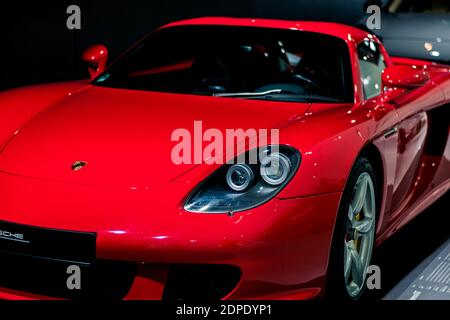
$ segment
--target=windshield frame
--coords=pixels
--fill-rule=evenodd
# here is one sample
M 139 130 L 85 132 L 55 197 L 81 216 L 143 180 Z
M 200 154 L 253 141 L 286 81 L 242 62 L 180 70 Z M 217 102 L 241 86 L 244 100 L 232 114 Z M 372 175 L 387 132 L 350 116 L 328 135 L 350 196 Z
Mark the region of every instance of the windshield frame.
M 295 30 L 282 28 L 272 27 L 248 26 L 214 25 L 216 24 L 206 25 L 187 25 L 163 27 L 156 30 L 150 33 L 137 43 L 124 52 L 108 66 L 106 70 L 91 81 L 90 84 L 94 86 L 108 88 L 141 91 L 159 93 L 214 97 L 217 95 L 211 94 L 206 95 L 190 92 L 173 92 L 157 90 L 146 90 L 129 88 L 125 88 L 117 86 L 103 85 L 98 82 L 106 75 L 110 75 L 118 65 L 141 49 L 153 35 L 176 29 L 197 28 L 201 29 L 204 28 L 213 27 L 228 29 L 255 29 L 272 31 L 277 30 L 292 34 L 299 33 L 306 34 L 313 36 L 328 38 L 332 39 L 337 42 L 341 42 L 340 45 L 343 49 L 341 57 L 347 61 L 342 61 L 341 65 L 342 79 L 341 79 L 345 93 L 345 98 L 339 99 L 329 96 L 322 96 L 326 98 L 322 102 L 339 104 L 346 103 L 355 103 L 354 74 L 351 45 L 347 41 L 339 37 L 329 34 L 320 32 Z M 267 99 L 263 97 L 241 97 L 244 99 L 254 99 L 281 102 L 290 102 L 295 101 L 291 93 L 287 100 L 280 99 L 273 99 L 273 96 Z M 317 97 L 311 96 L 311 99 L 305 99 L 304 102 L 315 101 L 319 102 L 318 95 Z M 222 97 L 218 95 L 216 97 Z

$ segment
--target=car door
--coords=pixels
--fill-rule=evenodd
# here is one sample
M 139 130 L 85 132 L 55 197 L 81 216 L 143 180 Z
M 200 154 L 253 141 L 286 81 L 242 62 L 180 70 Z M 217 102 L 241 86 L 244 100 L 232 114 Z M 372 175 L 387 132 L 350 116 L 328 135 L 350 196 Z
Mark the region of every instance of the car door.
M 384 179 L 383 184 L 383 206 L 380 208 L 382 217 L 389 217 L 391 211 L 391 207 L 396 174 L 397 151 L 398 145 L 398 133 L 397 128 L 399 121 L 397 110 L 390 105 L 385 108 L 377 109 L 380 103 L 380 96 L 382 93 L 382 73 L 387 65 L 387 57 L 376 42 L 367 39 L 357 46 L 359 67 L 363 93 L 365 102 L 364 104 L 367 109 L 372 109 L 372 113 L 376 121 L 376 132 L 385 132 L 378 137 L 373 142 L 380 151 L 383 162 Z M 388 219 L 381 219 L 385 224 Z M 387 116 L 388 112 L 391 115 Z
M 431 184 L 433 180 L 440 156 L 433 156 L 434 150 L 443 140 L 445 145 L 445 140 L 442 136 L 441 132 L 446 133 L 445 128 L 441 128 L 442 124 L 438 121 L 441 114 L 442 105 L 445 99 L 443 93 L 432 81 L 423 87 L 415 89 L 396 101 L 396 107 L 400 120 L 397 130 L 398 132 L 397 159 L 395 181 L 393 192 L 392 209 L 392 220 L 401 215 L 404 211 L 414 205 L 418 199 L 433 191 Z M 440 149 L 438 153 L 442 153 Z
M 430 88 L 413 89 L 392 104 L 398 116 L 397 122 L 392 124 L 392 129 L 388 131 L 375 142 L 384 152 L 386 188 L 384 214 L 388 216 L 388 220 L 392 220 L 402 213 L 407 205 L 411 203 L 414 190 L 419 175 L 419 171 L 426 141 L 428 130 L 428 118 L 427 109 L 442 100 L 442 92 Z M 369 101 L 379 96 L 382 92 L 381 75 L 387 64 L 383 51 L 376 42 L 367 40 L 358 45 L 359 64 L 365 99 Z

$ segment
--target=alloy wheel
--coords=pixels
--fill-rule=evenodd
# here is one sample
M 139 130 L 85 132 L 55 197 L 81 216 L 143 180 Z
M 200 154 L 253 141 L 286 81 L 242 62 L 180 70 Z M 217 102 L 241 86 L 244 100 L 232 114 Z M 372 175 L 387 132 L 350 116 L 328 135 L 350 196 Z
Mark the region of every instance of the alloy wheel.
M 367 274 L 367 269 L 370 263 L 372 254 L 375 235 L 376 213 L 376 199 L 374 183 L 372 177 L 367 172 L 363 172 L 358 178 L 353 191 L 352 201 L 350 202 L 348 210 L 344 243 L 344 273 L 345 285 L 348 293 L 351 298 L 356 298 L 364 288 Z

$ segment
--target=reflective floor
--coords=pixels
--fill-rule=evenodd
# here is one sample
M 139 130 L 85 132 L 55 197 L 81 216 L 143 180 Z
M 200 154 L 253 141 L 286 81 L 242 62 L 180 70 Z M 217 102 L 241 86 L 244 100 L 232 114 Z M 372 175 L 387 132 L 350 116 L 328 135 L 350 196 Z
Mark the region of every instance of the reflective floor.
M 443 290 L 446 283 L 433 283 L 442 277 L 446 278 L 444 261 L 447 257 L 450 268 L 450 245 L 450 193 L 447 194 L 425 212 L 412 221 L 386 242 L 375 252 L 373 263 L 379 266 L 381 270 L 381 277 L 382 289 L 370 291 L 369 298 L 386 299 L 450 299 L 450 294 L 437 296 L 427 293 L 432 285 L 431 291 Z M 437 272 L 438 276 L 434 277 Z
M 386 295 L 384 299 L 391 300 L 450 300 L 450 239 L 445 244 L 440 247 L 437 251 L 424 261 L 409 274 Z

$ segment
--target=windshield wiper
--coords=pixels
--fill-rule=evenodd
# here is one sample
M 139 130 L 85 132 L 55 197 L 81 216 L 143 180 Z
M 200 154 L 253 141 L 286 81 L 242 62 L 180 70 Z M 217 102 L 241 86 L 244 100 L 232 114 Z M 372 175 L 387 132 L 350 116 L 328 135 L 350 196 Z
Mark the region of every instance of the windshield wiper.
M 253 92 L 231 93 L 217 93 L 212 95 L 215 97 L 244 98 L 251 99 L 266 99 L 284 101 L 297 101 L 302 100 L 310 102 L 313 101 L 338 103 L 343 101 L 331 97 L 323 96 L 303 95 L 295 94 L 290 91 L 285 90 L 281 89 L 276 89 L 263 92 Z
M 218 97 L 263 97 L 268 95 L 277 94 L 282 94 L 287 91 L 285 91 L 281 89 L 273 89 L 275 90 L 271 90 L 263 92 L 252 92 L 232 93 L 219 93 L 213 94 L 213 96 Z

